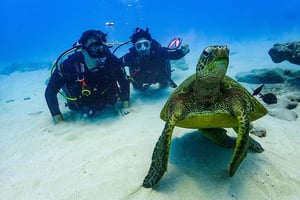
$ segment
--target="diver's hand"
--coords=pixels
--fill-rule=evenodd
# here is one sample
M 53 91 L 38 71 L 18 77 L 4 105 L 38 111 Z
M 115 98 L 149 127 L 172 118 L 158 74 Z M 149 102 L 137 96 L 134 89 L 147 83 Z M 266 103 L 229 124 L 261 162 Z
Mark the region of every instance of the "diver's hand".
M 190 49 L 189 51 L 189 45 L 187 44 L 185 44 L 181 46 L 182 53 L 185 55 L 188 53 L 189 53 Z
M 121 102 L 123 103 L 122 107 L 119 111 L 119 112 L 122 116 L 126 115 L 130 113 L 130 106 L 129 101 L 125 101 Z
M 170 82 L 170 87 L 172 88 L 176 88 L 177 86 L 177 84 L 173 81 Z
M 115 105 L 115 109 L 117 113 L 118 112 L 119 114 L 123 116 L 129 114 L 130 112 L 130 108 L 129 101 L 117 101 Z
M 57 124 L 63 122 L 64 120 L 61 114 L 60 114 L 53 116 L 53 120 L 55 124 Z

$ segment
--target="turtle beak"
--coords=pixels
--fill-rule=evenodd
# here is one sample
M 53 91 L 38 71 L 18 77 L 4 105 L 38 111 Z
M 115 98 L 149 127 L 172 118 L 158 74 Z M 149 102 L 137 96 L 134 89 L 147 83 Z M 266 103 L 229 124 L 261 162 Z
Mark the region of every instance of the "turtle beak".
M 217 56 L 216 54 L 216 57 L 221 58 L 228 58 L 229 56 L 229 54 L 230 50 L 228 46 L 224 45 L 225 46 L 215 46 Z

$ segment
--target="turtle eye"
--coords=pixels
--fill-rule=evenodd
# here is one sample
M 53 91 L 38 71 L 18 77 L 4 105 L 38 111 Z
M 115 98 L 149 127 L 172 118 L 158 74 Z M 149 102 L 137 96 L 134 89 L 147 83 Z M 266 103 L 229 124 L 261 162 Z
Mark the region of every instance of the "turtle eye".
M 209 54 L 205 49 L 202 54 L 203 56 L 207 57 Z
M 202 63 L 200 66 L 201 71 L 202 70 L 204 69 L 204 65 Z

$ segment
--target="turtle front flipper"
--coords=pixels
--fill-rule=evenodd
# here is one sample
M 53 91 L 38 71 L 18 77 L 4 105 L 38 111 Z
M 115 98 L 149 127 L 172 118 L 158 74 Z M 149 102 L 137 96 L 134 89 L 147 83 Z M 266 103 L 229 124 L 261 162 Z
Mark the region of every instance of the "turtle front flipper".
M 167 121 L 160 137 L 155 146 L 152 156 L 152 160 L 150 168 L 147 175 L 144 179 L 143 183 L 143 187 L 147 188 L 154 187 L 155 184 L 157 184 L 167 170 L 168 161 L 170 146 L 172 135 L 173 130 L 175 125 L 175 115 L 172 115 L 170 119 Z
M 236 145 L 234 151 L 229 167 L 229 175 L 232 176 L 234 175 L 238 167 L 242 161 L 243 161 L 247 154 L 249 145 L 249 124 L 250 126 L 249 117 L 247 113 L 248 112 L 239 111 L 239 115 L 237 115 L 238 123 L 239 124 L 237 132 L 238 136 L 237 137 Z

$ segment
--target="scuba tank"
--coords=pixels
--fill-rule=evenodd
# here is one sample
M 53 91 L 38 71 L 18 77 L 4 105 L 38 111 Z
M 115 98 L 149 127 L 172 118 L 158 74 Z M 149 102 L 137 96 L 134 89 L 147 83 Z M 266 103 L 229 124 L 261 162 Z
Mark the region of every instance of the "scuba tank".
M 52 65 L 51 68 L 50 72 L 50 76 L 52 75 L 55 69 L 58 69 L 56 70 L 60 71 L 60 65 L 58 65 L 62 62 L 61 60 L 67 56 L 68 56 L 73 53 L 75 52 L 79 52 L 82 51 L 82 46 L 84 45 L 82 45 L 77 42 L 74 45 L 73 43 L 73 47 L 65 51 L 61 54 L 58 57 Z M 67 97 L 69 96 L 65 95 L 62 91 L 59 91 L 59 94 L 63 96 L 64 98 L 68 100 L 73 101 L 77 100 L 77 98 Z

